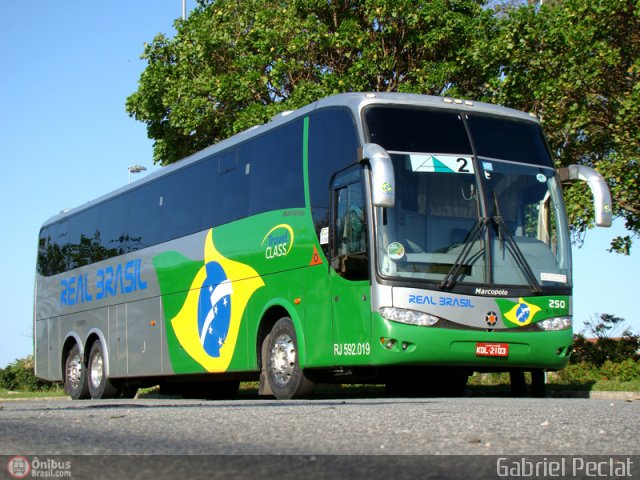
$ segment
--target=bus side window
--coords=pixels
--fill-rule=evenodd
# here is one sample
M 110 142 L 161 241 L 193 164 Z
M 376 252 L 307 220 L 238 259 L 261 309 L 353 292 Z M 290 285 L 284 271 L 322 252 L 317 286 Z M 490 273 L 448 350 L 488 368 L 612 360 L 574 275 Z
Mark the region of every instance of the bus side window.
M 52 274 L 49 268 L 47 255 L 48 251 L 47 249 L 49 245 L 48 236 L 49 238 L 49 230 L 47 226 L 41 229 L 39 236 L 38 245 L 37 272 L 40 274 L 48 276 Z
M 357 157 L 358 141 L 356 125 L 350 110 L 333 108 L 313 112 L 309 118 L 309 133 L 308 158 L 309 170 L 308 174 L 309 182 L 310 206 L 318 240 L 326 257 L 330 257 L 328 246 L 322 242 L 322 230 L 330 225 L 331 194 L 330 182 L 333 174 L 356 162 Z
M 349 280 L 363 280 L 369 278 L 368 265 L 368 257 L 367 234 L 362 183 L 358 181 L 334 189 L 333 244 L 332 266 L 338 274 Z

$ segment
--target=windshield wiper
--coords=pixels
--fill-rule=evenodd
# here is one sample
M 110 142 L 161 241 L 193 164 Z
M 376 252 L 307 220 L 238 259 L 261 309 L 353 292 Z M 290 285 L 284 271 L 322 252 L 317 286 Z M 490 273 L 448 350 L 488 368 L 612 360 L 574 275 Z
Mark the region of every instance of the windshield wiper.
M 465 240 L 461 251 L 451 268 L 440 284 L 440 288 L 444 290 L 453 288 L 456 282 L 456 279 L 462 267 L 467 261 L 476 240 L 483 238 L 486 229 L 490 219 L 486 217 L 479 217 L 474 225 L 474 226 Z
M 494 191 L 494 203 L 497 215 L 492 218 L 493 222 L 498 226 L 498 232 L 501 242 L 503 237 L 506 241 L 506 245 L 518 266 L 524 274 L 534 293 L 539 293 L 543 291 L 521 250 L 505 223 L 503 217 L 501 216 L 498 202 Z

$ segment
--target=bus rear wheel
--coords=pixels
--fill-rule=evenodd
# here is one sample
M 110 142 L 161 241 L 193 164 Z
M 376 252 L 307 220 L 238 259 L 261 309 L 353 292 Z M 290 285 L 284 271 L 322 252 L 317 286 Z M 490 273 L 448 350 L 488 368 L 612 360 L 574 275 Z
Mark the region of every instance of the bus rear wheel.
M 88 368 L 88 388 L 92 399 L 113 398 L 119 396 L 119 389 L 107 378 L 106 371 L 106 361 L 103 348 L 100 341 L 96 341 L 92 346 L 89 357 Z
M 274 396 L 278 399 L 288 399 L 305 397 L 312 393 L 315 383 L 307 378 L 299 365 L 297 339 L 294 326 L 290 318 L 284 316 L 276 322 L 266 340 L 267 380 Z
M 74 400 L 90 398 L 87 377 L 87 370 L 79 347 L 76 343 L 71 349 L 67 355 L 65 363 L 64 391 Z

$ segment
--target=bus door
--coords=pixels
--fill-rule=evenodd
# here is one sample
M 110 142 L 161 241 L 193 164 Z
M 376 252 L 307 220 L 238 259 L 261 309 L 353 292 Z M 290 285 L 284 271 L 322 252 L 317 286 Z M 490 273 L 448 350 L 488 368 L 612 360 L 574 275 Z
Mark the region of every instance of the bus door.
M 332 183 L 332 211 L 331 268 L 330 272 L 333 331 L 334 338 L 333 353 L 336 365 L 368 364 L 371 347 L 371 283 L 369 269 L 369 249 L 367 237 L 366 209 L 361 167 L 357 165 L 337 173 Z

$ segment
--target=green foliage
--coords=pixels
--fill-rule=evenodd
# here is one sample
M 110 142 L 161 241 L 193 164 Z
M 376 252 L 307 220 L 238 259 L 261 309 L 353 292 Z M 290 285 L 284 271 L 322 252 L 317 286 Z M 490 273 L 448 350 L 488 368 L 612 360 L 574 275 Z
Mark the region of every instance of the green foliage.
M 557 154 L 558 166 L 579 163 L 593 167 L 603 174 L 612 190 L 614 215 L 624 218 L 626 227 L 636 235 L 640 230 L 640 86 L 640 9 L 636 0 L 564 0 L 541 6 L 540 10 L 527 6 L 505 9 L 499 25 L 499 34 L 478 44 L 480 51 L 488 52 L 488 63 L 501 65 L 501 75 L 489 80 L 485 99 L 538 114 L 543 120 L 552 151 Z M 592 225 L 593 213 L 590 193 L 584 184 L 577 184 L 565 190 L 567 207 L 575 237 L 579 240 Z M 611 247 L 612 251 L 629 254 L 632 236 L 614 238 Z
M 495 21 L 488 10 L 482 8 L 483 0 L 436 0 L 429 2 L 414 0 L 343 1 L 299 0 L 284 2 L 218 0 L 214 2 L 202 2 L 187 21 L 177 21 L 177 35 L 171 40 L 160 34 L 145 49 L 143 57 L 149 64 L 140 79 L 139 89 L 127 99 L 127 110 L 131 115 L 147 124 L 149 137 L 155 139 L 154 158 L 157 163 L 167 164 L 250 126 L 263 123 L 280 111 L 294 109 L 328 95 L 349 91 L 402 91 L 438 94 L 480 91 L 486 80 L 483 63 L 473 55 L 472 44 Z
M 594 384 L 598 382 L 630 382 L 640 380 L 640 363 L 636 360 L 628 358 L 626 360 L 615 362 L 609 360 L 605 361 L 603 365 L 599 367 L 587 362 L 583 361 L 576 363 L 572 363 L 564 369 L 555 373 L 554 378 L 554 383 L 562 383 L 571 385 Z
M 601 378 L 608 380 L 617 380 L 622 382 L 626 382 L 640 379 L 640 362 L 631 358 L 627 358 L 626 360 L 615 362 L 608 360 L 604 363 L 600 369 Z
M 584 334 L 575 334 L 571 363 L 579 363 L 584 362 L 599 367 L 608 362 L 622 362 L 628 359 L 639 361 L 640 336 L 633 334 L 629 329 L 624 327 L 624 319 L 610 314 L 602 314 L 585 322 L 586 334 L 593 339 L 588 341 Z
M 154 161 L 166 165 L 255 124 L 261 124 L 280 111 L 294 109 L 328 95 L 349 91 L 397 91 L 458 96 L 502 104 L 541 115 L 558 166 L 579 163 L 594 167 L 605 176 L 613 196 L 613 214 L 623 218 L 630 235 L 612 239 L 611 250 L 628 254 L 634 237 L 640 232 L 640 12 L 636 0 L 567 0 L 547 2 L 538 9 L 519 1 L 455 0 L 376 0 L 327 2 L 322 0 L 264 1 L 201 0 L 187 21 L 177 20 L 175 38 L 158 35 L 143 51 L 147 66 L 140 79 L 138 90 L 127 99 L 128 114 L 147 124 L 148 136 L 154 140 Z M 580 241 L 593 222 L 592 202 L 586 185 L 577 184 L 566 189 L 565 197 L 575 239 Z
M 587 362 L 579 362 L 575 363 L 572 363 L 562 370 L 555 374 L 556 378 L 562 383 L 574 385 L 594 383 L 600 379 L 600 373 L 598 368 Z
M 32 355 L 25 358 L 17 360 L 10 364 L 4 369 L 0 369 L 0 387 L 9 390 L 32 391 L 40 391 L 52 388 L 51 384 L 35 377 L 34 370 L 34 364 Z

